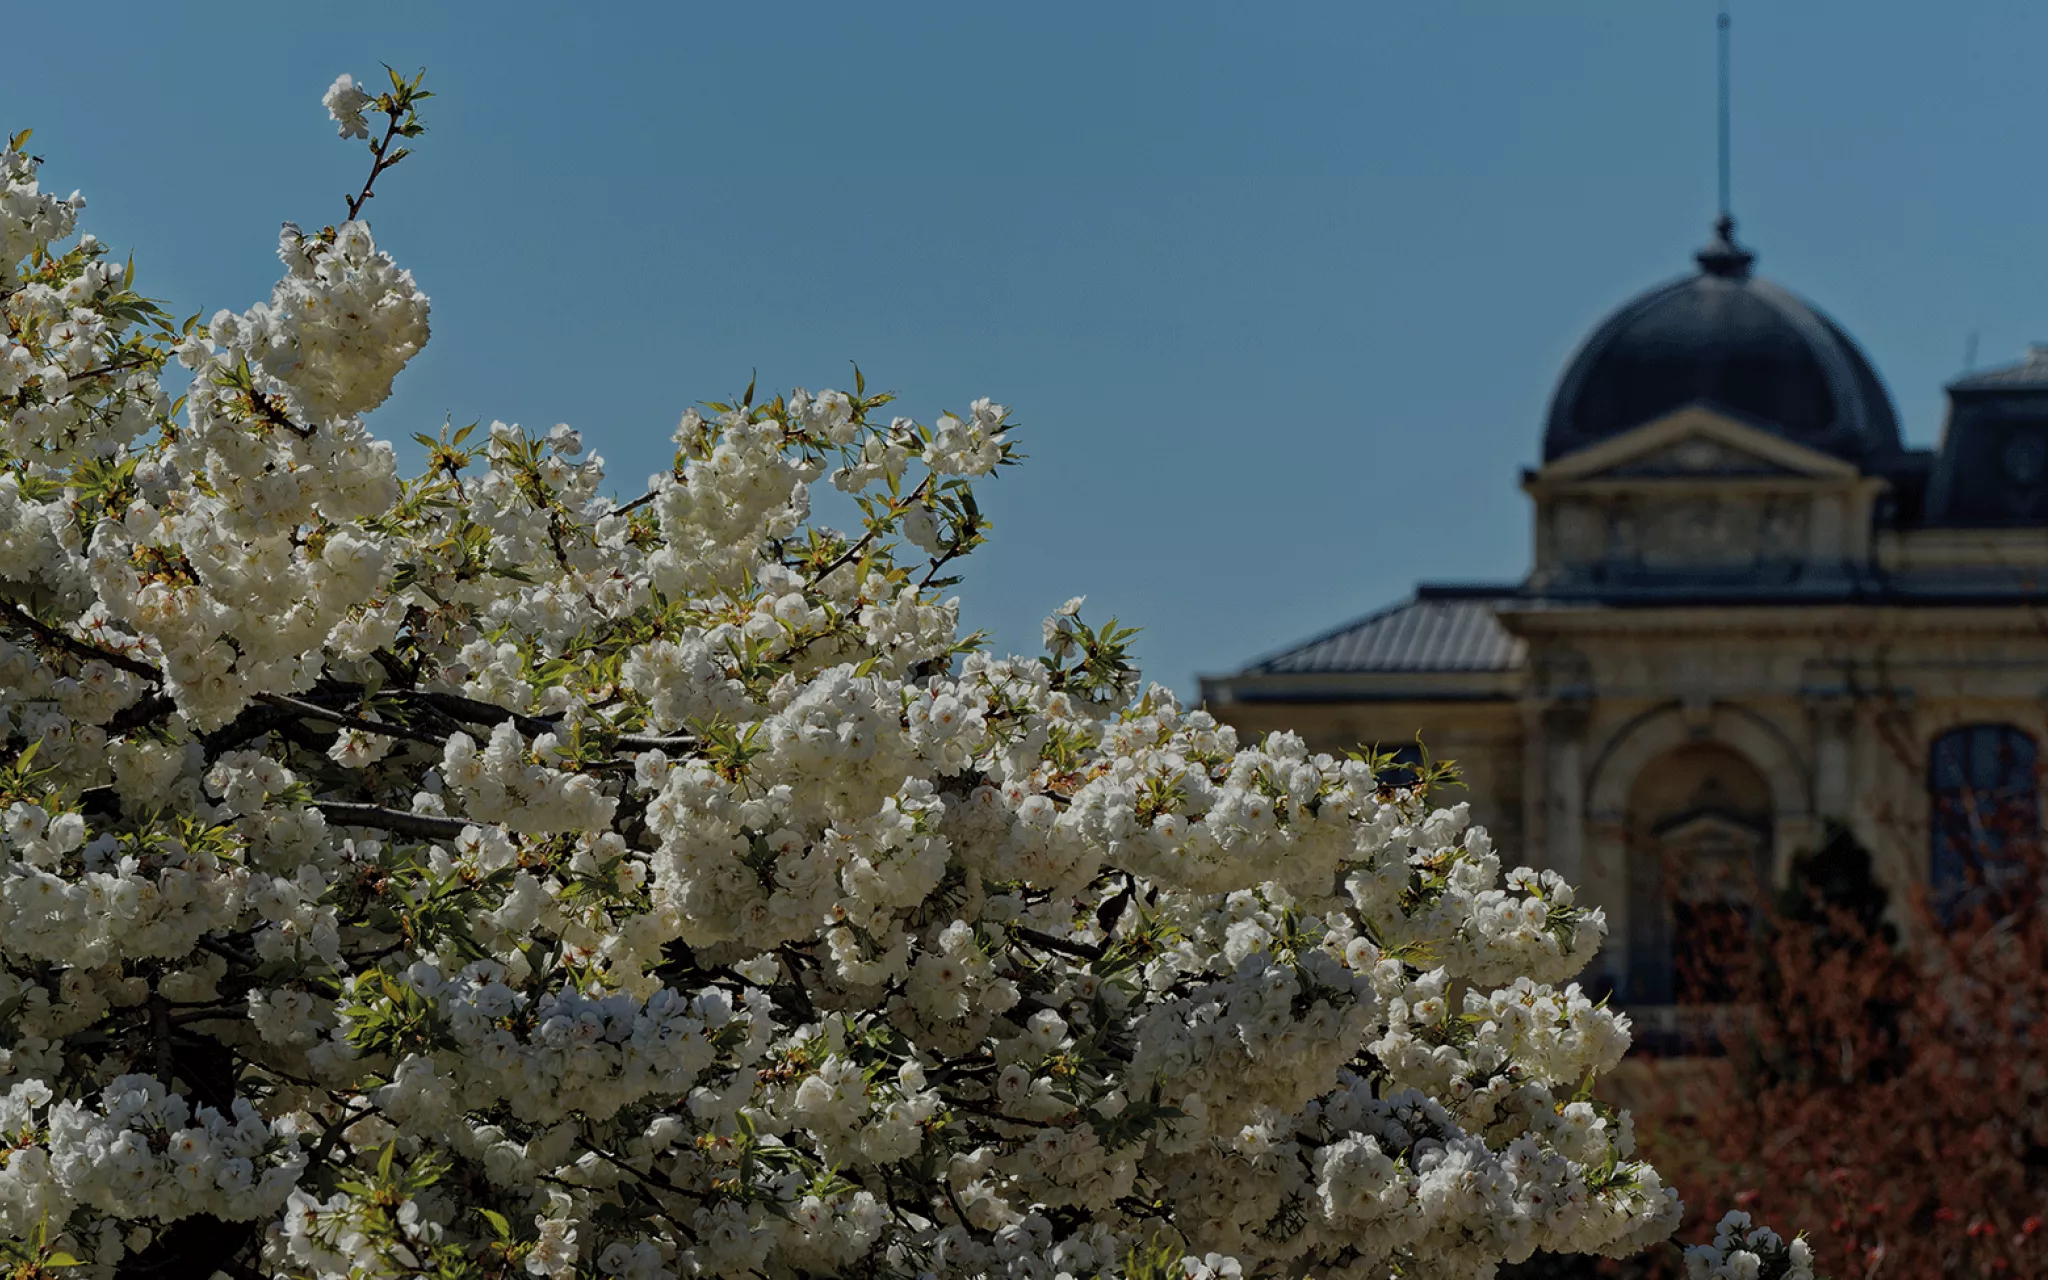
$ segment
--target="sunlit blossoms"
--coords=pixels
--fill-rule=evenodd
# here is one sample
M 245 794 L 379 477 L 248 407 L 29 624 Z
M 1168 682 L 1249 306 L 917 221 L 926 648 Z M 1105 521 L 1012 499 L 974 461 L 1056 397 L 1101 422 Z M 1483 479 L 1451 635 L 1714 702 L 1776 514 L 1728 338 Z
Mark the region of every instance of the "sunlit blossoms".
M 359 220 L 282 237 L 283 276 L 267 302 L 174 326 L 74 223 L 79 201 L 46 197 L 18 146 L 0 164 L 0 1230 L 13 1259 L 99 1277 L 162 1265 L 272 1276 L 1121 1276 L 1475 1276 L 1536 1250 L 1628 1254 L 1670 1234 L 1680 1206 L 1591 1085 L 1627 1048 L 1628 1021 L 1568 983 L 1600 944 L 1605 922 L 1554 875 L 1511 869 L 1463 811 L 1280 733 L 1254 744 L 1136 678 L 1123 629 L 1085 623 L 1077 599 L 1048 620 L 1046 658 L 998 657 L 960 633 L 948 574 L 987 531 L 971 486 L 1013 458 L 1009 411 L 986 400 L 922 426 L 866 388 L 741 397 L 684 414 L 672 468 L 622 502 L 575 430 L 488 425 L 421 437 L 425 469 L 410 480 L 365 422 L 428 336 L 428 299 Z M 373 182 L 417 133 L 417 79 L 373 97 L 343 76 L 325 98 L 343 137 L 373 137 Z M 1695 1265 L 1729 1276 L 1794 1246 L 1734 1233 Z M 860 528 L 842 533 L 812 519 L 811 491 L 828 483 L 858 501 Z M 192 379 L 179 407 L 157 381 L 177 361 Z
M 1684 1253 L 1684 1272 L 1689 1280 L 1813 1280 L 1812 1250 L 1803 1238 L 1786 1241 L 1769 1228 L 1753 1224 L 1748 1213 L 1730 1212 L 1720 1222 L 1710 1244 L 1687 1248 Z

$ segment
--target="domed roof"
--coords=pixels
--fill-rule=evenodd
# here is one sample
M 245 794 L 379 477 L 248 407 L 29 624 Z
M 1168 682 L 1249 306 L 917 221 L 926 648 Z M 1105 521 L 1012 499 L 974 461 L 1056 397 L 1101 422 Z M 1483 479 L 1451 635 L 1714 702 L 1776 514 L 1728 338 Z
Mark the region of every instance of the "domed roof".
M 1813 448 L 1855 460 L 1895 453 L 1902 445 L 1889 395 L 1864 354 L 1837 324 L 1801 298 L 1751 273 L 1754 256 L 1733 241 L 1733 219 L 1722 215 L 1713 241 L 1696 255 L 1699 273 L 1653 289 L 1621 307 L 1585 340 L 1567 367 L 1553 400 L 1544 441 L 1546 461 L 1641 425 L 1688 404 L 1700 403 Z

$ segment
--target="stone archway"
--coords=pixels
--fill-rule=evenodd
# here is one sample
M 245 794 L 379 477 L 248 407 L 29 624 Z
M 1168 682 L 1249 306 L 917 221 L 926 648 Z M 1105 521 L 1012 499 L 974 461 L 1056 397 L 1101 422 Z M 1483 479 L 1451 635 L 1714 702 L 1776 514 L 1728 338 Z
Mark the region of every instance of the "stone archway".
M 1730 703 L 1716 703 L 1701 716 L 1692 716 L 1676 701 L 1659 705 L 1629 721 L 1609 737 L 1599 751 L 1588 774 L 1584 809 L 1592 822 L 1619 822 L 1636 777 L 1649 760 L 1689 742 L 1721 742 L 1753 763 L 1765 777 L 1771 793 L 1777 843 L 1795 842 L 1806 833 L 1796 827 L 1810 820 L 1812 791 L 1809 767 L 1778 725 L 1750 710 Z
M 1651 903 L 1636 864 L 1645 840 L 1640 810 L 1662 806 L 1662 816 L 1650 821 L 1652 826 L 1691 811 L 1636 798 L 1637 783 L 1661 760 L 1685 760 L 1687 751 L 1718 751 L 1742 763 L 1747 783 L 1736 790 L 1749 797 L 1731 808 L 1741 816 L 1733 828 L 1724 823 L 1666 829 L 1665 838 L 1736 840 L 1738 829 L 1761 833 L 1760 850 L 1766 881 L 1776 884 L 1785 874 L 1784 861 L 1813 837 L 1812 784 L 1809 767 L 1784 731 L 1760 713 L 1727 702 L 1690 708 L 1674 700 L 1649 709 L 1610 733 L 1594 754 L 1584 790 L 1585 840 L 1581 875 L 1586 899 L 1605 908 L 1611 931 L 1593 982 L 1626 993 L 1632 985 L 1638 905 L 1647 913 Z M 1763 800 L 1758 803 L 1755 789 L 1760 778 Z M 1643 921 L 1654 931 L 1658 919 Z
M 1771 882 L 1774 797 L 1768 778 L 1747 758 L 1725 743 L 1698 740 L 1667 750 L 1642 767 L 1630 788 L 1624 820 L 1629 928 L 1620 995 L 1633 1006 L 1725 1004 L 1736 995 L 1729 981 L 1732 963 L 1747 951 L 1755 904 Z

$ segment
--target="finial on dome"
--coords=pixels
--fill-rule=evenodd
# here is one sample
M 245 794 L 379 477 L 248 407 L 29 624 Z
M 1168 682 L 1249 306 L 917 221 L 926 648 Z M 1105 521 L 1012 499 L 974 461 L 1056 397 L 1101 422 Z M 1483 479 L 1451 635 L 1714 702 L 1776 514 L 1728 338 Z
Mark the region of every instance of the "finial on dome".
M 1718 95 L 1717 100 L 1719 213 L 1714 225 L 1714 238 L 1694 256 L 1705 274 L 1722 278 L 1747 278 L 1755 256 L 1735 242 L 1730 189 L 1730 19 L 1726 0 L 1722 0 L 1717 22 Z
M 1708 244 L 1694 255 L 1701 269 L 1706 274 L 1724 278 L 1747 278 L 1755 259 L 1754 254 L 1737 243 L 1734 238 L 1735 221 L 1730 213 L 1722 212 L 1714 222 L 1714 235 Z

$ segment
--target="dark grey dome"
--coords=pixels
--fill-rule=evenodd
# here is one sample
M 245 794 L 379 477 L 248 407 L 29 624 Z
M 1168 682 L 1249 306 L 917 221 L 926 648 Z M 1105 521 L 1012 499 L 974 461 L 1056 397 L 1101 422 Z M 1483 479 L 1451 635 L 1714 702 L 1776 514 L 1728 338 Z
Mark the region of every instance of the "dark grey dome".
M 1552 403 L 1542 454 L 1547 461 L 1640 425 L 1689 404 L 1701 403 L 1802 444 L 1854 460 L 1886 456 L 1901 448 L 1897 420 L 1883 383 L 1855 343 L 1828 317 L 1795 295 L 1752 274 L 1753 255 L 1733 242 L 1733 221 L 1723 215 L 1713 241 L 1696 255 L 1699 273 L 1651 290 L 1623 306 L 1590 334 L 1569 363 Z

